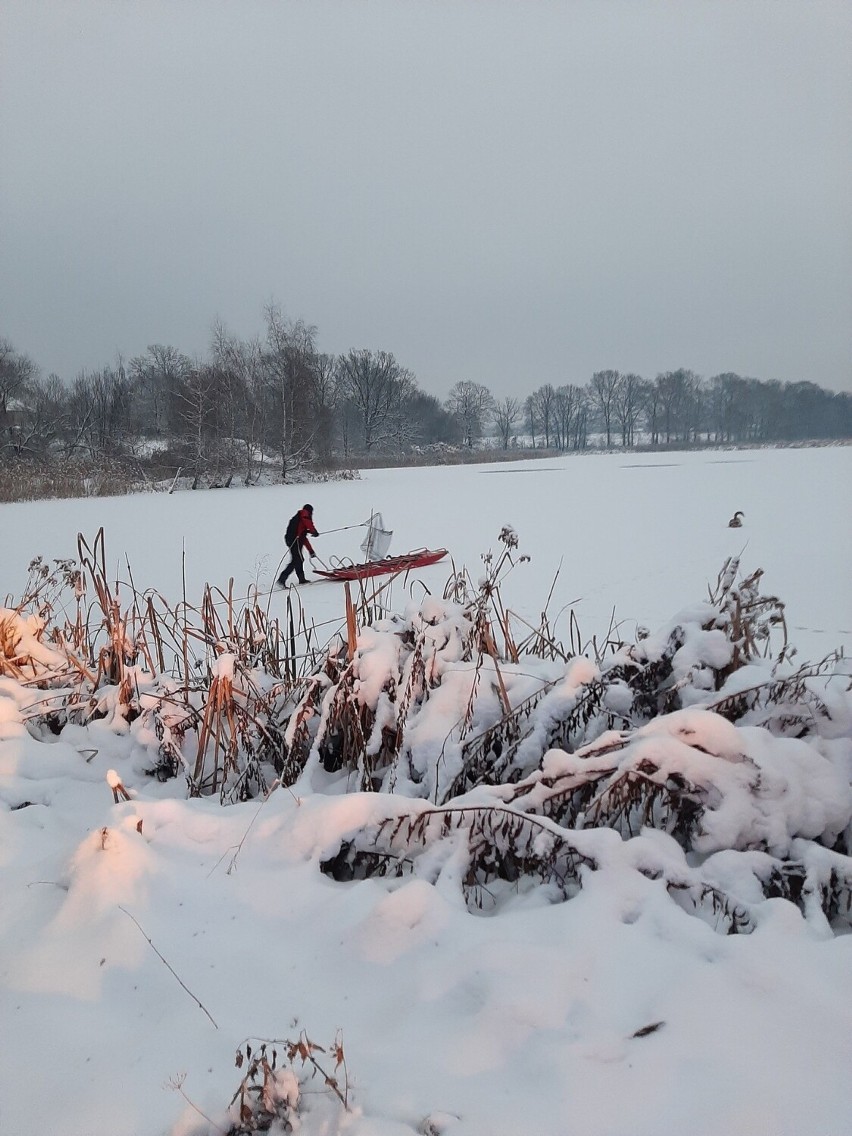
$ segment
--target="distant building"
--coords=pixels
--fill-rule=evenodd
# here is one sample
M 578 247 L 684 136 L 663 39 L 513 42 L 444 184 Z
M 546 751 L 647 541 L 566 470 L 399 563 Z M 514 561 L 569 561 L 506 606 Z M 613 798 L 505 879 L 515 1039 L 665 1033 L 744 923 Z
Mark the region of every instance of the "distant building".
M 10 398 L 5 407 L 0 404 L 0 438 L 4 442 L 8 441 L 14 443 L 19 439 L 24 423 L 27 412 L 27 406 L 17 398 Z

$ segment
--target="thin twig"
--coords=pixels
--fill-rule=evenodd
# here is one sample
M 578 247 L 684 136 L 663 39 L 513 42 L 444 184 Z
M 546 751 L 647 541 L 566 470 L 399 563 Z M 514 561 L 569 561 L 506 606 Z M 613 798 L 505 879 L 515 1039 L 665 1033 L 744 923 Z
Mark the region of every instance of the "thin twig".
M 136 918 L 125 908 L 121 905 L 118 905 L 120 910 L 124 912 L 135 924 L 143 936 L 160 959 L 182 987 L 204 1013 L 218 1031 L 219 1027 L 206 1008 L 196 996 L 192 993 L 173 968 L 153 943 L 151 939 L 146 933 Z

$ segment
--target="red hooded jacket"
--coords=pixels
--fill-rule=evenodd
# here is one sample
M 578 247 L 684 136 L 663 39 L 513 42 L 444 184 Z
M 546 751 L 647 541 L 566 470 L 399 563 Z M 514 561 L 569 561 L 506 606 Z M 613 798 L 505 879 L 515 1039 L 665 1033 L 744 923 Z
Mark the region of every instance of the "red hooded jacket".
M 296 542 L 300 548 L 305 547 L 310 555 L 314 555 L 314 550 L 308 538 L 309 534 L 317 537 L 319 534 L 314 525 L 312 518 L 312 511 L 304 506 L 297 515 L 298 519 L 296 534 Z

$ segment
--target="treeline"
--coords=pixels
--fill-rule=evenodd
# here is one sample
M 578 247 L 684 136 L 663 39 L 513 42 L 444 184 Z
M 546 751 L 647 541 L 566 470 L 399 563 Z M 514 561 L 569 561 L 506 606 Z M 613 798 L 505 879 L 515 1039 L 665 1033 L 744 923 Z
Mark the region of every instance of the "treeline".
M 167 476 L 180 468 L 195 480 L 227 485 L 235 476 L 251 484 L 265 472 L 287 480 L 303 467 L 334 468 L 376 455 L 396 459 L 417 451 L 455 447 L 475 449 L 485 442 L 504 450 L 528 446 L 562 450 L 587 448 L 591 440 L 611 446 L 747 443 L 842 438 L 852 436 L 852 396 L 825 390 L 812 383 L 765 382 L 728 373 L 705 379 L 685 369 L 658 374 L 654 380 L 612 370 L 597 371 L 585 385 L 542 385 L 525 397 L 495 398 L 484 384 L 457 382 L 444 402 L 420 389 L 415 376 L 388 351 L 359 349 L 335 357 L 318 350 L 316 328 L 269 305 L 263 335 L 244 340 L 215 324 L 207 358 L 192 359 L 173 346 L 153 345 L 143 355 L 92 371 L 82 371 L 68 384 L 54 374 L 44 377 L 33 361 L 0 338 L 0 444 L 5 458 L 44 466 L 58 458 L 100 468 L 138 466 Z
M 330 468 L 363 453 L 404 453 L 417 444 L 458 443 L 462 428 L 450 409 L 418 388 L 414 375 L 386 351 L 357 350 L 335 357 L 318 351 L 316 327 L 286 317 L 277 306 L 266 309 L 264 335 L 243 340 L 215 324 L 207 358 L 194 360 L 173 346 L 151 345 L 143 355 L 92 371 L 82 371 L 68 384 L 52 373 L 44 379 L 33 362 L 5 340 L 0 340 L 0 435 L 5 453 L 21 460 L 80 459 L 86 462 L 159 466 L 165 473 L 181 467 L 188 475 L 226 485 L 236 476 L 250 484 L 270 471 L 285 480 L 306 465 Z
M 521 403 L 507 398 L 497 409 L 502 436 L 511 421 L 522 420 L 533 443 L 560 449 L 581 448 L 587 444 L 589 431 L 596 431 L 606 446 L 728 444 L 742 444 L 850 438 L 852 434 L 852 396 L 847 392 L 834 393 L 809 382 L 763 381 L 726 372 L 706 379 L 689 370 L 681 369 L 658 374 L 654 381 L 608 369 L 595 373 L 586 386 L 542 386 Z

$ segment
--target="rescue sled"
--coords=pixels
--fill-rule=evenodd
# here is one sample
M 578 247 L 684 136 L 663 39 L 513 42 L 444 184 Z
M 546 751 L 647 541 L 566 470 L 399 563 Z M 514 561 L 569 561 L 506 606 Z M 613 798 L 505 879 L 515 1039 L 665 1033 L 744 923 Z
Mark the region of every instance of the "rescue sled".
M 423 548 L 395 556 L 390 556 L 358 564 L 340 565 L 326 569 L 314 568 L 315 574 L 329 580 L 344 581 L 354 581 L 389 574 L 396 574 L 431 565 L 443 559 L 448 553 L 447 549 L 432 550 Z
M 381 514 L 373 512 L 365 524 L 368 529 L 367 535 L 360 546 L 365 555 L 365 561 L 361 563 L 338 563 L 313 569 L 316 575 L 328 580 L 345 581 L 355 581 L 383 575 L 395 575 L 436 563 L 447 555 L 447 549 L 443 548 L 434 550 L 422 548 L 394 556 L 387 555 L 393 532 L 385 528 Z

